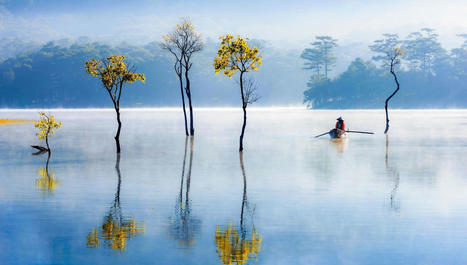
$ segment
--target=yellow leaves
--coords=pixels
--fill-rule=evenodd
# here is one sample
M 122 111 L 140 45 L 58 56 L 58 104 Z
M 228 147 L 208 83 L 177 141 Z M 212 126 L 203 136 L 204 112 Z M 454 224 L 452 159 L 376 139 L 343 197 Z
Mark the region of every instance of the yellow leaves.
M 395 55 L 397 55 L 404 56 L 404 52 L 401 48 L 397 47 L 395 49 Z
M 123 79 L 127 81 L 125 82 L 132 83 L 136 81 L 139 80 L 144 83 L 146 79 L 144 75 L 145 74 L 136 73 L 132 73 L 130 72 L 126 74 Z
M 97 248 L 99 244 L 98 231 L 96 229 L 92 229 L 92 230 L 89 234 L 88 232 L 87 241 L 87 248 Z
M 98 73 L 99 73 L 98 68 L 98 67 L 101 62 L 101 60 L 91 59 L 90 61 L 86 61 L 85 64 L 85 68 L 86 72 L 90 74 L 95 77 L 97 77 Z
M 116 218 L 111 214 L 106 217 L 104 222 L 101 228 L 101 236 L 106 246 L 120 251 L 125 249 L 127 240 L 135 236 L 139 233 L 144 234 L 145 229 L 144 222 L 138 223 L 132 218 Z M 99 244 L 99 232 L 97 229 L 93 229 L 87 236 L 87 248 L 97 248 Z
M 220 36 L 221 44 L 213 63 L 214 69 L 216 74 L 221 72 L 230 78 L 234 75 L 236 71 L 245 72 L 252 71 L 258 71 L 259 67 L 262 63 L 262 58 L 259 54 L 259 49 L 256 47 L 250 47 L 247 40 L 239 36 L 235 40 L 233 35 L 229 34 L 225 36 Z
M 47 168 L 42 168 L 42 167 L 38 169 L 38 174 L 40 177 L 35 180 L 35 184 L 36 186 L 43 194 L 48 193 L 53 193 L 58 185 L 60 185 L 60 181 L 56 179 L 54 174 L 52 171 L 49 175 Z
M 126 57 L 122 55 L 111 55 L 103 61 L 94 59 L 91 59 L 85 63 L 85 68 L 86 72 L 99 79 L 107 90 L 116 90 L 120 89 L 123 83 L 132 83 L 138 80 L 145 82 L 146 79 L 144 75 L 140 73 L 135 73 L 130 69 L 127 68 L 127 64 L 125 62 Z M 114 99 L 118 93 L 112 93 Z
M 237 230 L 233 225 L 228 225 L 225 230 L 221 230 L 219 224 L 216 229 L 215 240 L 217 248 L 217 252 L 223 264 L 230 264 L 234 263 L 239 264 L 245 264 L 248 259 L 252 258 L 256 259 L 256 258 L 260 251 L 261 245 L 262 240 L 260 235 L 259 235 L 254 228 L 249 238 L 246 235 L 246 231 L 240 231 L 240 234 Z
M 16 124 L 31 123 L 31 121 L 30 120 L 16 119 L 0 119 L 0 125 L 5 125 Z
M 57 122 L 54 117 L 54 115 L 47 116 L 44 112 L 40 112 L 39 114 L 40 116 L 40 120 L 34 122 L 34 127 L 38 129 L 39 129 L 39 133 L 36 133 L 36 136 L 41 140 L 46 139 L 50 136 L 54 134 L 56 129 L 60 128 L 62 124 L 62 122 Z

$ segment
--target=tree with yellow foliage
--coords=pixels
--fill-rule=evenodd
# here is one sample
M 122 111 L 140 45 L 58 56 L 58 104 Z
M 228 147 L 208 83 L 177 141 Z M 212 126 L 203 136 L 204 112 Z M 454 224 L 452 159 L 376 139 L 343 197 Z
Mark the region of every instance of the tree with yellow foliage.
M 183 90 L 184 90 L 188 100 L 190 115 L 190 135 L 194 135 L 194 129 L 191 85 L 189 77 L 189 70 L 191 69 L 192 65 L 191 59 L 192 55 L 202 50 L 204 47 L 202 40 L 201 35 L 194 30 L 194 26 L 188 18 L 181 18 L 179 24 L 177 24 L 174 30 L 168 34 L 162 36 L 163 40 L 161 47 L 171 53 L 175 58 L 174 68 L 179 80 L 185 123 L 185 132 L 188 137 L 187 119 L 185 107 L 185 98 Z M 185 78 L 185 86 L 183 89 L 183 74 Z
M 54 115 L 48 115 L 43 112 L 39 112 L 40 118 L 40 120 L 34 122 L 34 127 L 40 130 L 39 131 L 36 135 L 40 140 L 45 140 L 46 144 L 46 147 L 39 146 L 35 145 L 32 145 L 32 147 L 39 150 L 36 154 L 40 154 L 44 152 L 51 152 L 48 140 L 50 136 L 51 137 L 55 134 L 55 130 L 61 127 L 62 123 L 63 122 L 57 122 L 54 117 Z
M 118 155 L 121 151 L 119 138 L 121 129 L 120 108 L 120 101 L 124 83 L 133 83 L 138 80 L 144 83 L 145 81 L 145 75 L 140 73 L 135 73 L 134 66 L 128 67 L 124 60 L 125 60 L 125 56 L 121 55 L 112 55 L 103 60 L 92 59 L 85 62 L 85 69 L 87 73 L 99 79 L 109 95 L 113 103 L 115 111 L 116 111 L 118 126 L 117 132 L 115 138 L 117 151 Z
M 227 77 L 232 78 L 235 73 L 239 72 L 239 82 L 242 101 L 243 117 L 243 123 L 240 137 L 239 152 L 243 151 L 243 140 L 247 117 L 246 109 L 248 105 L 258 100 L 256 93 L 256 84 L 250 80 L 245 82 L 244 78 L 244 74 L 251 71 L 258 71 L 259 67 L 262 63 L 262 58 L 259 53 L 259 49 L 256 47 L 249 47 L 248 40 L 238 36 L 235 39 L 233 35 L 220 36 L 221 46 L 218 51 L 213 64 L 216 74 L 222 72 Z

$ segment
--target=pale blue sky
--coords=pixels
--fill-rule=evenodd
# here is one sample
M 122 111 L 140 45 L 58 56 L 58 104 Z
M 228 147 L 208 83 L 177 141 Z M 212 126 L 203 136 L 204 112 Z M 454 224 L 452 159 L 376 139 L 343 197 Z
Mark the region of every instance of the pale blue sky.
M 399 33 L 403 38 L 409 33 L 424 27 L 437 28 L 444 45 L 448 48 L 459 45 L 460 41 L 455 35 L 459 33 L 467 33 L 467 1 L 463 0 L 440 1 L 436 0 L 388 1 L 367 0 L 347 1 L 338 0 L 318 1 L 293 0 L 245 1 L 215 1 L 211 0 L 197 1 L 177 0 L 173 1 L 159 0 L 79 0 L 0 0 L 0 37 L 17 37 L 27 40 L 46 41 L 52 39 L 86 36 L 99 40 L 125 41 L 142 43 L 160 39 L 161 35 L 171 29 L 180 16 L 189 16 L 202 34 L 206 37 L 213 38 L 226 33 L 240 34 L 252 38 L 269 40 L 274 46 L 300 48 L 305 47 L 315 35 L 328 34 L 340 40 L 340 44 L 351 43 L 368 43 L 379 37 L 381 33 Z

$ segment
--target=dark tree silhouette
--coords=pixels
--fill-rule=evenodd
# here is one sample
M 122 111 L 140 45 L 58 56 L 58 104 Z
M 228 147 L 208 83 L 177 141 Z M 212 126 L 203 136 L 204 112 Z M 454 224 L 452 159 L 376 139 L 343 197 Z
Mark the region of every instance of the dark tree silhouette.
M 388 133 L 389 127 L 388 104 L 390 100 L 399 90 L 400 86 L 396 73 L 396 68 L 400 63 L 400 58 L 403 54 L 403 52 L 400 48 L 396 47 L 401 43 L 398 38 L 398 34 L 383 34 L 384 39 L 376 40 L 373 45 L 369 46 L 371 50 L 379 54 L 372 58 L 376 61 L 382 61 L 384 67 L 389 67 L 390 72 L 393 77 L 396 84 L 396 88 L 385 101 L 386 127 L 384 133 Z
M 392 94 L 386 99 L 385 104 L 386 123 L 386 127 L 384 132 L 386 135 L 387 131 L 388 133 L 389 127 L 388 104 L 390 99 L 399 91 L 400 87 L 400 85 L 397 76 L 395 72 L 395 66 L 401 63 L 399 57 L 403 54 L 401 50 L 396 48 L 393 54 L 390 58 L 390 72 L 393 76 L 396 84 L 396 88 Z

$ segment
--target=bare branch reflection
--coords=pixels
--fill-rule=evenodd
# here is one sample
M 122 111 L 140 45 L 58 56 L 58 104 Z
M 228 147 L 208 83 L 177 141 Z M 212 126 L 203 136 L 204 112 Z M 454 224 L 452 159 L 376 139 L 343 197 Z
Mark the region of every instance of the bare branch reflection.
M 386 135 L 386 146 L 385 163 L 387 171 L 393 179 L 394 181 L 394 186 L 390 194 L 390 204 L 391 208 L 397 211 L 401 210 L 400 209 L 400 205 L 396 198 L 398 187 L 399 189 L 400 178 L 399 169 L 398 171 L 397 164 L 393 164 L 390 168 L 389 163 L 389 137 L 387 133 Z
M 192 216 L 191 201 L 189 196 L 191 179 L 193 156 L 193 151 L 194 137 L 190 136 L 185 138 L 185 149 L 183 162 L 179 195 L 177 201 L 175 208 L 175 213 L 170 222 L 169 232 L 172 239 L 176 240 L 180 248 L 189 249 L 193 244 L 197 235 L 199 234 L 202 221 Z M 187 152 L 187 148 L 188 138 L 190 138 L 190 152 L 187 175 L 185 180 L 185 172 Z M 185 183 L 185 193 L 183 192 L 184 186 L 184 181 Z M 184 194 L 186 198 L 183 198 Z

